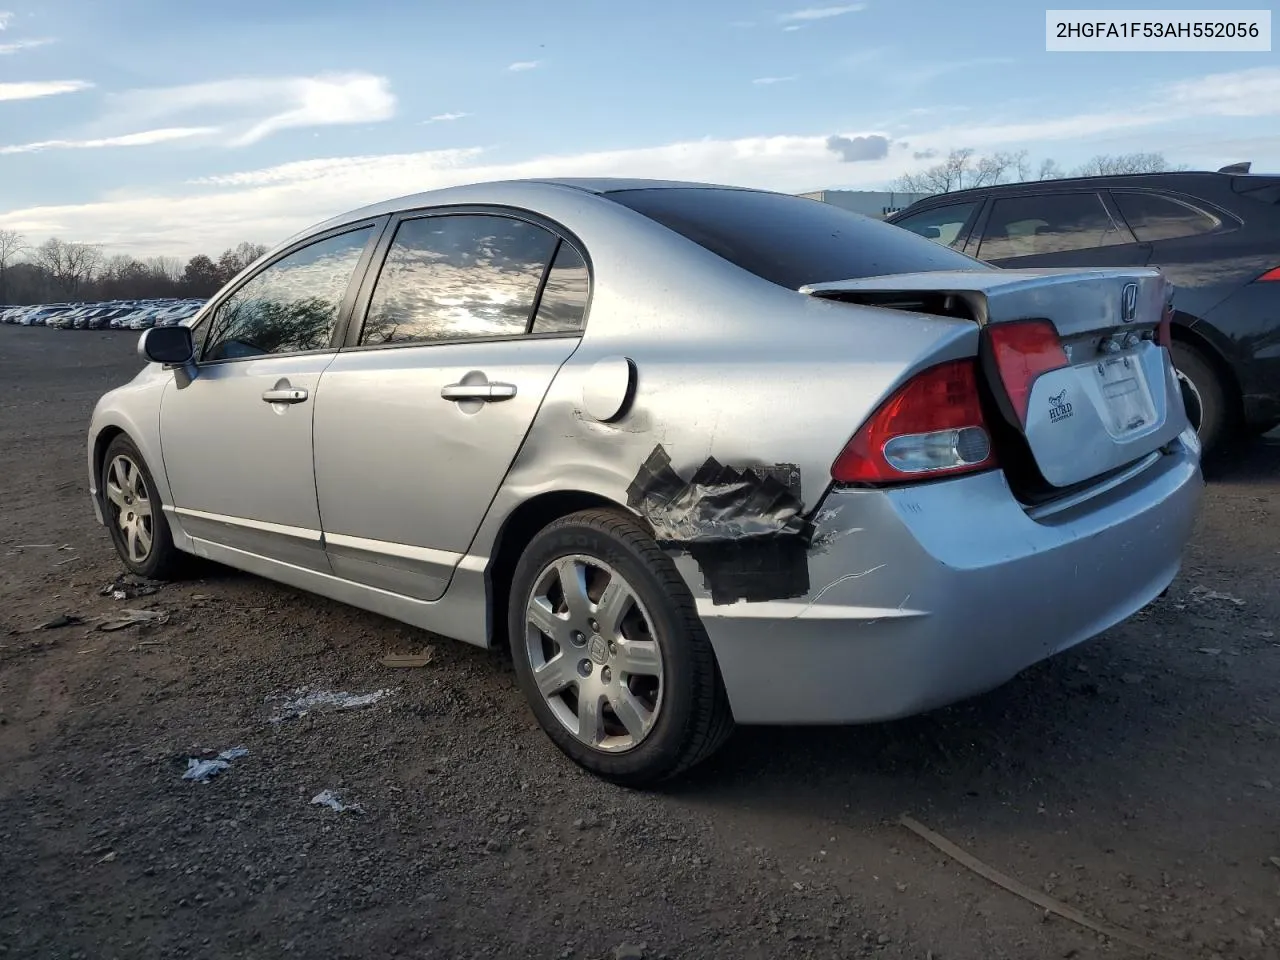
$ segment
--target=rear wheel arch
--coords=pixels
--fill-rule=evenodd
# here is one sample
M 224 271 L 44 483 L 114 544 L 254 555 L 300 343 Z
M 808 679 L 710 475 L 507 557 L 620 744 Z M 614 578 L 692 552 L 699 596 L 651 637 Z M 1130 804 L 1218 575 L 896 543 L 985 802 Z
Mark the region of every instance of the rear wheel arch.
M 1186 314 L 1176 313 L 1170 329 L 1173 340 L 1193 349 L 1208 363 L 1215 369 L 1233 402 L 1240 402 L 1242 392 L 1239 380 L 1224 353 L 1209 339 L 1195 329 L 1196 318 Z
M 1216 381 L 1220 400 L 1209 396 L 1204 397 L 1206 403 L 1217 403 L 1222 408 L 1214 418 L 1215 423 L 1207 436 L 1201 431 L 1206 457 L 1211 455 L 1232 439 L 1243 421 L 1243 396 L 1241 384 L 1226 356 L 1212 341 L 1187 324 L 1175 322 L 1171 330 L 1175 368 L 1179 367 L 1176 354 L 1180 351 L 1190 355 L 1190 365 L 1205 367 Z M 1194 382 L 1195 377 L 1183 372 Z
M 489 596 L 490 647 L 508 647 L 507 618 L 511 583 L 518 563 L 525 550 L 539 532 L 561 518 L 583 510 L 610 509 L 635 517 L 635 513 L 619 503 L 601 495 L 577 490 L 564 490 L 541 494 L 523 502 L 506 518 L 499 532 L 486 576 Z

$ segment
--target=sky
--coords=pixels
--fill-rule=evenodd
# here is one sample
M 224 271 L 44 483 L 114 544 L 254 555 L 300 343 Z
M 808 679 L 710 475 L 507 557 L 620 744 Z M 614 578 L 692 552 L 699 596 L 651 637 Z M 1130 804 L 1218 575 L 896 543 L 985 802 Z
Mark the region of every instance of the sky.
M 0 0 L 0 229 L 17 229 L 33 244 L 51 235 L 141 257 L 213 254 L 244 240 L 271 245 L 317 221 L 367 203 L 456 183 L 538 176 L 642 176 L 746 185 L 793 192 L 836 188 L 887 189 L 899 175 L 935 164 L 951 149 L 1027 151 L 1033 164 L 1050 157 L 1067 169 L 1097 154 L 1161 151 L 1171 163 L 1210 169 L 1249 159 L 1257 170 L 1280 171 L 1280 65 L 1274 53 L 1047 53 L 1044 6 L 1017 0 L 815 0 L 708 0 L 627 4 L 617 0 L 223 0 L 215 5 L 156 0 Z

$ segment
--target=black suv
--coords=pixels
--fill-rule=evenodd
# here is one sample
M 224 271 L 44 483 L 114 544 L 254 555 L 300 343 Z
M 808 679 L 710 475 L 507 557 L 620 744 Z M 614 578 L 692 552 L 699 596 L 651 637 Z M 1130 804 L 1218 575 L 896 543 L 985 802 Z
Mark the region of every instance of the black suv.
M 958 191 L 927 198 L 888 218 L 889 222 L 993 264 L 1005 268 L 1158 266 L 1175 286 L 1172 354 L 1192 419 L 1200 433 L 1207 455 L 1240 431 L 1263 433 L 1280 424 L 1280 176 L 1250 175 L 1248 163 L 1217 171 L 1106 176 L 1018 183 Z

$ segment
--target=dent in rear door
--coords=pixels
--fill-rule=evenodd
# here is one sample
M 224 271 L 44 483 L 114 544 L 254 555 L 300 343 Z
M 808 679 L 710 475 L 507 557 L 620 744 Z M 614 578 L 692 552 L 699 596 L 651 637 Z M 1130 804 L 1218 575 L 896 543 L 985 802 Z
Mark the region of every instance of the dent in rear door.
M 343 351 L 325 373 L 315 416 L 315 456 L 317 491 L 327 551 L 334 573 L 354 581 L 425 601 L 442 597 L 518 452 L 557 371 L 576 349 L 585 306 L 586 264 L 579 255 L 540 225 L 502 216 L 464 213 L 402 220 L 372 291 L 359 347 Z M 570 252 L 577 260 L 561 271 Z

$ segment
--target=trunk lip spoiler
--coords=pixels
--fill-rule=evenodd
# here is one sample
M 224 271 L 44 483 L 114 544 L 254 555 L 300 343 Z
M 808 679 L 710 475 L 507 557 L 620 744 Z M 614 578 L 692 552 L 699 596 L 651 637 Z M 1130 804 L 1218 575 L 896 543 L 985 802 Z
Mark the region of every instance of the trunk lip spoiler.
M 798 289 L 800 293 L 814 297 L 843 293 L 920 292 L 985 294 L 989 292 L 1023 290 L 1082 281 L 1134 281 L 1163 279 L 1165 274 L 1157 267 L 1074 268 L 1044 268 L 936 271 L 883 275 L 806 284 Z

